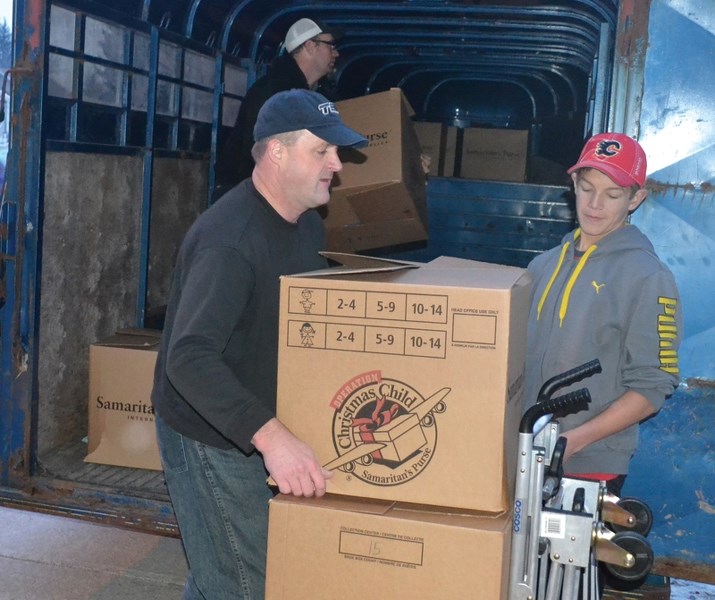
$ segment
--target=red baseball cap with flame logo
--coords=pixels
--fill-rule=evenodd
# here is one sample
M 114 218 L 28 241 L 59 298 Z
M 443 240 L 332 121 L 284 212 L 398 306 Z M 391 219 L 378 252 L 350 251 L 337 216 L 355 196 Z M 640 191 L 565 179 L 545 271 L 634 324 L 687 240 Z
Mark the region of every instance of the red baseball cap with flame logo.
M 629 187 L 633 185 L 644 186 L 646 178 L 647 161 L 645 153 L 639 143 L 631 137 L 621 133 L 603 133 L 592 136 L 586 143 L 576 164 L 566 171 L 570 174 L 581 168 L 593 168 L 601 171 L 622 187 Z

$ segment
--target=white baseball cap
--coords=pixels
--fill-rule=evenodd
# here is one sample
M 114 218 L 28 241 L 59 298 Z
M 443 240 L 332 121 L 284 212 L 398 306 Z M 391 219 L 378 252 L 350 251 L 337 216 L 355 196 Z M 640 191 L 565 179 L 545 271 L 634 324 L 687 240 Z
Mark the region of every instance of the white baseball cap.
M 319 24 L 315 21 L 307 18 L 302 18 L 293 24 L 289 29 L 286 35 L 283 46 L 288 53 L 292 52 L 300 45 L 322 33 L 329 33 L 336 37 L 338 36 L 336 32 Z

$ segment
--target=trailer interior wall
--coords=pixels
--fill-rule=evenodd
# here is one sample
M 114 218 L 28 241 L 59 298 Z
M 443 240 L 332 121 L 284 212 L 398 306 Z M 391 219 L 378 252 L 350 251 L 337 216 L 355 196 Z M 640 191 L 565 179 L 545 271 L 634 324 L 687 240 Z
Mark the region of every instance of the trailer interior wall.
M 88 346 L 122 328 L 135 327 L 142 259 L 142 193 L 144 178 L 143 157 L 71 152 L 48 152 L 46 158 L 39 331 L 38 390 L 38 456 L 68 444 L 80 444 L 87 434 Z M 147 291 L 147 307 L 159 310 L 167 297 L 173 263 L 183 234 L 206 204 L 207 161 L 160 158 L 155 161 L 152 189 L 150 248 Z

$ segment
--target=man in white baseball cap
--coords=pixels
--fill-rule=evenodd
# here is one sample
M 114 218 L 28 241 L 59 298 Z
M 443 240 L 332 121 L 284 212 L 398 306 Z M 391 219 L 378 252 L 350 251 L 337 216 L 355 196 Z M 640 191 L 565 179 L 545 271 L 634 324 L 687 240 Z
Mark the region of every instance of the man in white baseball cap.
M 302 18 L 294 23 L 289 29 L 283 43 L 286 52 L 291 53 L 301 45 L 310 40 L 318 39 L 321 34 L 325 34 L 325 36 L 330 36 L 332 41 L 336 42 L 340 39 L 341 35 L 339 31 L 333 28 L 329 28 L 324 24 L 314 20 L 306 18 Z
M 321 79 L 335 71 L 335 62 L 339 55 L 336 45 L 340 35 L 338 31 L 312 19 L 301 18 L 288 29 L 282 46 L 285 52 L 272 62 L 266 75 L 258 79 L 249 90 L 241 105 L 235 125 L 226 142 L 219 150 L 216 165 L 216 188 L 214 198 L 218 197 L 252 174 L 254 164 L 251 151 L 254 142 L 253 131 L 259 110 L 270 97 L 279 92 L 294 89 L 315 89 Z

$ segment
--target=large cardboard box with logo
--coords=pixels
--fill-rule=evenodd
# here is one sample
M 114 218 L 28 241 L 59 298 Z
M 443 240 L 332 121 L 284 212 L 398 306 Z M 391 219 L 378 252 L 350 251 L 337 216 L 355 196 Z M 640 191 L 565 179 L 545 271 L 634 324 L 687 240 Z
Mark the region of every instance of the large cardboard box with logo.
M 89 357 L 88 455 L 85 460 L 89 462 L 120 466 L 158 470 L 162 469 L 156 437 L 153 407 L 150 398 L 153 382 L 153 376 L 160 339 L 160 332 L 153 330 L 130 329 L 121 331 L 90 346 Z
M 407 598 L 419 600 L 470 598 L 476 600 L 498 600 L 507 598 L 509 558 L 511 539 L 511 520 L 508 513 L 500 515 L 456 514 L 443 510 L 334 496 L 312 499 L 278 496 L 270 502 L 266 600 L 335 600 L 363 600 L 367 598 Z M 328 576 L 316 576 L 316 565 Z
M 325 221 L 329 249 L 340 251 L 359 251 L 424 240 L 427 238 L 427 221 L 425 177 L 420 160 L 421 151 L 411 119 L 412 110 L 399 87 L 388 91 L 338 102 L 336 105 L 344 122 L 367 137 L 370 145 L 358 150 L 342 150 L 343 170 L 335 176 Z
M 340 494 L 494 512 L 507 511 L 511 506 L 519 422 L 523 409 L 523 373 L 530 279 L 525 270 L 447 257 L 422 265 L 377 260 L 365 257 L 336 257 L 348 264 L 340 268 L 282 278 L 277 403 L 278 416 L 296 435 L 314 447 L 323 465 L 335 472 L 327 491 Z
M 528 130 L 522 130 L 479 128 L 465 128 L 464 133 L 461 157 L 461 177 L 465 178 L 521 182 L 525 182 L 528 153 Z

